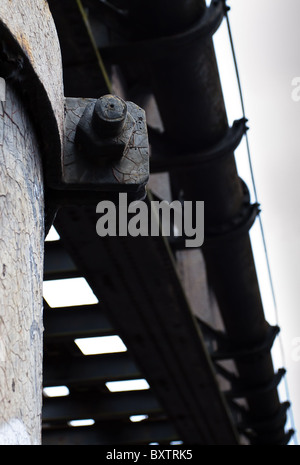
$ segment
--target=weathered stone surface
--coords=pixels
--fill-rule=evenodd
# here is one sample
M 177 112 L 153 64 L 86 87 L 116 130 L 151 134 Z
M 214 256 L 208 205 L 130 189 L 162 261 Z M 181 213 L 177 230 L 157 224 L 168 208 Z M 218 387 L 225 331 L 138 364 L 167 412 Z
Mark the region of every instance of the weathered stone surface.
M 42 368 L 42 294 L 43 272 L 44 218 L 43 177 L 37 141 L 31 124 L 21 103 L 10 86 L 6 85 L 6 102 L 0 102 L 0 164 L 1 168 L 0 183 L 0 444 L 39 444 L 41 439 Z
M 64 102 L 61 55 L 57 33 L 47 0 L 0 0 L 1 47 L 5 50 L 3 65 L 0 69 L 0 164 L 1 168 L 0 183 L 0 444 L 41 444 L 42 374 L 42 335 L 43 331 L 42 312 L 43 261 L 44 245 L 44 189 L 42 160 L 51 167 L 54 161 L 59 166 L 64 130 Z M 21 64 L 20 75 L 1 75 L 8 61 L 14 63 L 15 53 L 21 53 Z
M 63 92 L 63 87 L 61 53 L 59 42 L 53 19 L 51 15 L 47 1 L 43 0 L 1 0 L 0 5 L 0 22 L 4 24 L 10 31 L 28 58 L 40 81 L 44 87 L 51 103 L 53 112 L 56 118 L 58 129 L 62 141 L 63 133 L 63 113 L 64 109 L 63 102 L 64 97 Z

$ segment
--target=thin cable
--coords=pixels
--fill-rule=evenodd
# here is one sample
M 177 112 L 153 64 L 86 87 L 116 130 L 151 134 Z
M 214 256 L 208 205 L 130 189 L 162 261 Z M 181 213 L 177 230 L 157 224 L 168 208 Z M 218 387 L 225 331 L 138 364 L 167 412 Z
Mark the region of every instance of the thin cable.
M 238 69 L 236 55 L 234 47 L 233 41 L 230 24 L 227 12 L 225 13 L 229 37 L 235 69 L 239 91 L 241 103 L 243 117 L 246 118 L 244 101 L 241 86 L 241 82 Z M 259 220 L 263 243 L 267 264 L 269 278 L 274 306 L 276 314 L 276 321 L 278 321 L 278 309 L 276 299 L 275 291 L 273 283 L 267 249 L 264 231 L 262 223 L 261 217 L 259 214 Z M 251 157 L 249 141 L 248 136 L 246 131 L 245 136 L 246 144 L 248 159 L 253 187 L 254 192 L 255 202 L 259 204 L 253 168 Z
M 277 303 L 273 281 L 267 247 L 261 215 L 258 215 L 260 229 L 263 245 L 271 291 L 276 322 L 279 327 L 279 316 Z M 224 1 L 225 15 L 229 38 L 232 54 L 236 76 L 240 99 L 243 117 L 246 118 L 244 101 L 237 61 L 228 14 L 228 10 Z M 245 133 L 245 137 L 247 154 L 254 194 L 255 202 L 258 203 L 258 198 L 252 162 L 249 141 L 247 133 Z M 292 409 L 289 412 L 291 425 L 295 433 L 294 442 L 297 446 L 297 440 L 296 431 Z M 286 366 L 282 339 L 279 334 L 278 339 L 280 347 L 281 356 L 283 365 Z M 284 377 L 284 381 L 287 398 L 290 398 L 288 385 L 286 376 Z

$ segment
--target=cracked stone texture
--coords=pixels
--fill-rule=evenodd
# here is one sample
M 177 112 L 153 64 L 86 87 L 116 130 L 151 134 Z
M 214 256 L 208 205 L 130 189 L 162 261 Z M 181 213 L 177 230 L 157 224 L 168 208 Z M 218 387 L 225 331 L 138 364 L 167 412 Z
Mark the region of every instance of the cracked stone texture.
M 63 135 L 64 108 L 63 105 L 63 86 L 61 52 L 56 29 L 47 0 L 0 0 L 0 21 L 8 28 L 27 56 L 35 72 L 46 91 L 51 104 L 54 115 L 55 115 L 59 133 L 62 141 Z
M 42 372 L 42 336 L 43 332 L 42 315 L 43 252 L 44 248 L 44 202 L 42 169 L 37 141 L 32 127 L 23 106 L 12 89 L 6 85 L 6 102 L 0 102 L 0 164 L 1 168 L 0 185 L 0 444 L 41 444 Z

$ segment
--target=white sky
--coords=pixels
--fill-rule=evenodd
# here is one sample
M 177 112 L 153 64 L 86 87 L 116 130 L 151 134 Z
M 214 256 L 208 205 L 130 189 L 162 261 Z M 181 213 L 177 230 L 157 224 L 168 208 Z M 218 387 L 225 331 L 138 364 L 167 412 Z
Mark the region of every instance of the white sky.
M 300 76 L 300 30 L 299 26 L 300 8 L 300 0 L 229 0 L 228 4 L 231 8 L 229 15 L 241 82 L 249 130 L 248 135 L 258 200 L 262 209 L 262 217 L 277 304 L 279 325 L 281 329 L 280 339 L 284 349 L 284 359 L 281 358 L 280 345 L 278 339 L 274 347 L 274 359 L 276 368 L 283 366 L 287 369 L 287 380 L 296 430 L 300 428 L 300 397 L 299 392 L 300 370 L 300 350 L 295 352 L 295 344 L 300 342 L 300 318 L 299 305 L 300 273 L 300 212 L 298 207 L 300 198 L 300 102 L 296 102 L 291 98 L 293 77 Z M 228 113 L 229 123 L 242 116 L 228 43 L 225 22 L 214 38 Z M 266 266 L 261 241 L 257 244 L 259 236 L 258 220 L 251 233 L 255 240 L 254 247 L 266 317 L 271 324 L 276 324 L 276 316 L 271 295 Z M 239 173 L 251 189 L 251 180 L 244 142 L 236 155 Z M 282 401 L 286 400 L 283 381 L 280 386 Z

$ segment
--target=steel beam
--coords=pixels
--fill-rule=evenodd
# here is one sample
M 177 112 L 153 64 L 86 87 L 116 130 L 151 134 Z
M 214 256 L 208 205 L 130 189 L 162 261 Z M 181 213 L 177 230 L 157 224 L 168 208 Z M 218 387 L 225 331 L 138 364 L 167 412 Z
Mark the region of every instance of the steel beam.
M 82 392 L 78 395 L 69 395 L 68 397 L 52 398 L 45 398 L 43 405 L 43 423 L 54 422 L 59 420 L 68 421 L 74 419 L 82 419 L 91 418 L 95 420 L 114 419 L 128 418 L 130 415 L 141 414 L 156 414 L 162 411 L 161 407 L 150 390 L 148 391 L 137 391 L 117 393 L 106 393 L 86 391 L 85 397 Z
M 108 237 L 100 238 L 95 232 L 97 217 L 94 208 L 76 208 L 76 215 L 72 207 L 61 209 L 56 219 L 55 226 L 60 236 L 64 238 L 64 244 L 101 302 L 115 327 L 134 357 L 167 413 L 174 422 L 181 436 L 191 443 L 210 444 L 231 444 L 237 442 L 236 434 L 224 400 L 218 386 L 212 366 L 198 327 L 192 315 L 175 269 L 171 253 L 164 237 Z M 84 235 L 82 235 L 80 225 L 84 225 Z M 101 257 L 96 261 L 94 256 Z
M 73 261 L 66 251 L 62 246 L 60 241 L 55 241 L 51 242 L 45 242 L 44 270 L 44 280 L 61 279 L 66 278 L 76 277 L 80 276 L 80 272 L 76 267 Z
M 94 425 L 90 427 L 62 428 L 55 430 L 45 428 L 43 432 L 43 445 L 131 445 L 148 444 L 152 442 L 157 442 L 160 444 L 168 444 L 172 441 L 180 439 L 171 423 L 167 421 L 144 421 L 139 423 L 135 423 L 125 422 L 127 423 L 114 422 L 110 423 L 106 421 L 104 424 L 98 422 Z
M 126 353 L 120 353 L 121 354 L 98 355 L 71 357 L 64 357 L 60 355 L 57 357 L 45 357 L 44 370 L 44 386 L 71 385 L 78 385 L 87 386 L 92 383 L 102 385 L 105 381 L 131 379 L 138 379 L 144 377 L 130 356 Z
M 50 342 L 66 340 L 71 340 L 77 337 L 89 337 L 113 334 L 116 333 L 104 312 L 101 304 L 94 304 L 96 305 L 91 305 L 50 309 L 48 306 L 44 310 L 44 325 L 45 329 L 44 334 L 44 339 L 46 343 Z

